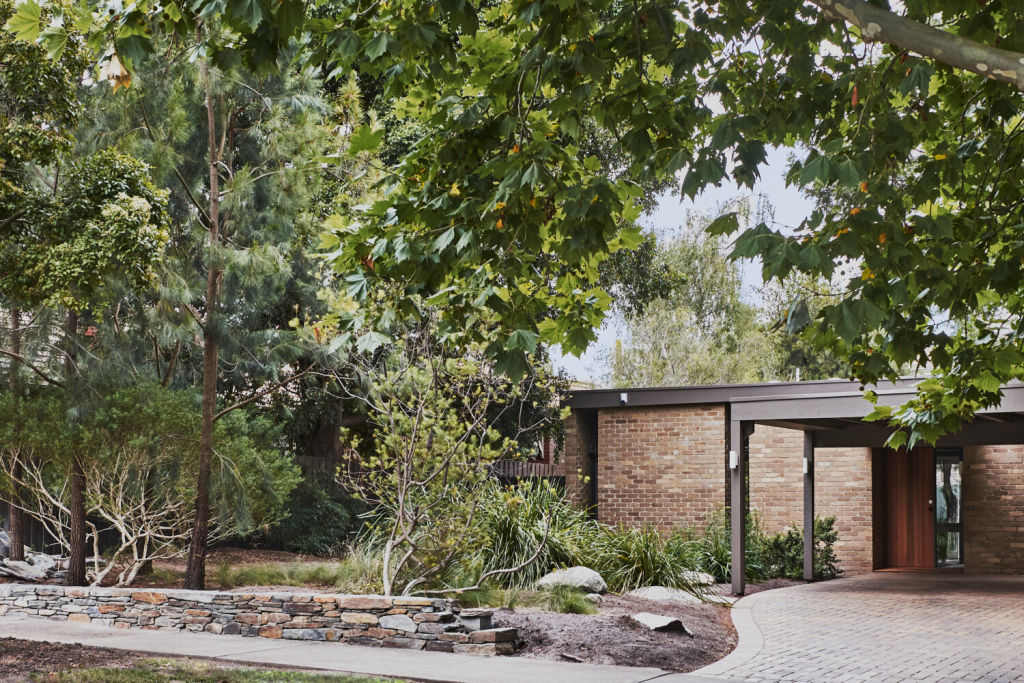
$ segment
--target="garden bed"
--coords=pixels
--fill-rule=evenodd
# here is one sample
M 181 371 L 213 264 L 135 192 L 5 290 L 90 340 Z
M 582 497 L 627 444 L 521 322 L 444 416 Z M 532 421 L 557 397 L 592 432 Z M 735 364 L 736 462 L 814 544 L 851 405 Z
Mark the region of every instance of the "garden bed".
M 727 607 L 711 604 L 694 604 L 654 601 L 627 595 L 606 595 L 597 614 L 567 614 L 531 606 L 534 592 L 519 592 L 518 606 L 512 609 L 501 606 L 510 596 L 497 594 L 481 604 L 495 606 L 494 627 L 518 628 L 520 644 L 516 656 L 564 661 L 657 667 L 675 671 L 693 671 L 724 657 L 736 646 L 736 636 Z M 338 592 L 337 587 L 317 582 L 317 567 L 332 567 L 332 560 L 310 558 L 286 552 L 232 548 L 219 548 L 210 553 L 207 586 L 225 593 L 269 593 L 300 592 L 313 594 Z M 134 586 L 155 589 L 173 589 L 180 585 L 185 561 L 172 560 L 157 562 L 154 573 L 140 577 Z M 677 633 L 647 631 L 631 622 L 628 616 L 639 612 L 651 612 L 679 618 L 694 634 L 693 638 Z M 290 582 L 239 586 L 221 583 L 227 565 L 231 566 L 231 576 L 245 570 L 257 577 L 287 576 Z M 775 579 L 761 583 L 748 584 L 747 594 L 802 583 L 787 579 Z M 478 607 L 472 596 L 464 596 L 463 604 L 468 607 Z M 727 593 L 727 585 L 719 588 Z

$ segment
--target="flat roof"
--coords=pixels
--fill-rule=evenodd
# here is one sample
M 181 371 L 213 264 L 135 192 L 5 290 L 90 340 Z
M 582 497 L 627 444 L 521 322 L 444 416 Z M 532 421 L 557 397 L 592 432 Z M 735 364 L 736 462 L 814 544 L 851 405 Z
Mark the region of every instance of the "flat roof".
M 659 406 L 732 403 L 750 400 L 780 400 L 829 396 L 863 396 L 864 385 L 854 381 L 838 379 L 812 381 L 735 384 L 722 384 L 675 387 L 639 387 L 572 391 L 565 404 L 572 408 L 583 409 L 622 407 L 622 394 L 626 394 L 626 406 Z M 913 393 L 914 386 L 924 378 L 906 378 L 893 382 L 882 382 L 874 389 L 879 392 Z

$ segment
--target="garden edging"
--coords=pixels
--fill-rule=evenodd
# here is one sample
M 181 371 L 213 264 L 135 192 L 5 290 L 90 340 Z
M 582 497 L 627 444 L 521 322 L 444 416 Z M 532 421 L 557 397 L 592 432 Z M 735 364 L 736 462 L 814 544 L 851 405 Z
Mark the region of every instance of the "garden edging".
M 10 611 L 57 620 L 126 629 L 185 631 L 311 641 L 334 641 L 354 644 L 486 655 L 512 653 L 517 639 L 516 629 L 490 629 L 490 612 L 462 611 L 454 600 L 421 597 L 303 593 L 244 593 L 207 591 L 82 587 L 46 585 L 0 584 L 0 617 Z

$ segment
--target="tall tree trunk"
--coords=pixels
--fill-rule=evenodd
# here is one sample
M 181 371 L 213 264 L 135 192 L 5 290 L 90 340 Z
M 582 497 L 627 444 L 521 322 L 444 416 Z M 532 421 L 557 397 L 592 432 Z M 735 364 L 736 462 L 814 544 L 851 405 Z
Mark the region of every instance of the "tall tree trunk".
M 19 487 L 16 483 L 12 483 L 8 508 L 8 514 L 10 549 L 9 556 L 11 560 L 23 561 L 25 557 L 24 551 L 25 539 L 24 518 L 20 503 Z M 11 335 L 12 351 L 16 354 L 21 355 L 21 333 L 20 324 L 21 312 L 19 308 L 13 308 L 11 312 Z M 10 388 L 16 399 L 20 394 L 20 388 L 18 374 L 19 367 L 11 362 Z M 14 463 L 14 478 L 21 477 L 20 461 Z
M 219 313 L 219 288 L 221 273 L 218 250 L 219 242 L 219 182 L 217 165 L 219 158 L 217 145 L 215 108 L 208 64 L 203 60 L 202 73 L 204 79 L 208 122 L 209 169 L 209 216 L 208 271 L 206 299 L 206 316 L 203 327 L 204 341 L 202 407 L 199 472 L 197 485 L 195 518 L 184 584 L 185 589 L 203 589 L 205 585 L 205 565 L 208 533 L 211 468 L 213 452 L 213 434 L 216 408 L 218 369 L 217 317 Z
M 69 534 L 70 552 L 66 584 L 70 586 L 86 586 L 86 532 L 85 481 L 84 469 L 79 453 L 75 452 L 72 457 L 70 512 L 70 530 Z M 69 310 L 67 322 L 66 339 L 66 379 L 69 390 L 74 386 L 74 376 L 77 371 L 76 362 L 75 339 L 78 327 L 78 314 Z

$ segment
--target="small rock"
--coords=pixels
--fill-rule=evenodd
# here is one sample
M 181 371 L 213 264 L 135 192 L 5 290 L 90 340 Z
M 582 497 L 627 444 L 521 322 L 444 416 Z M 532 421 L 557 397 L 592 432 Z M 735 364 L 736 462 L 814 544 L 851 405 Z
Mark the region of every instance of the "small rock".
M 683 571 L 683 577 L 685 581 L 694 586 L 710 586 L 715 584 L 716 582 L 715 578 L 710 574 L 706 572 L 696 571 Z
M 584 596 L 586 600 L 596 605 L 600 605 L 603 604 L 603 598 L 600 594 L 596 593 L 589 593 Z
M 684 590 L 668 588 L 663 586 L 649 586 L 630 591 L 627 595 L 655 601 L 664 601 L 688 603 L 701 603 L 701 599 L 689 592 Z
M 692 632 L 678 619 L 667 615 L 660 615 L 646 612 L 642 612 L 630 616 L 631 620 L 650 630 L 663 631 L 675 631 L 684 633 L 692 638 L 694 637 Z
M 597 571 L 581 566 L 577 566 L 565 569 L 557 570 L 546 575 L 537 582 L 537 587 L 543 589 L 549 589 L 559 586 L 564 586 L 590 593 L 603 593 L 607 591 L 607 584 Z

